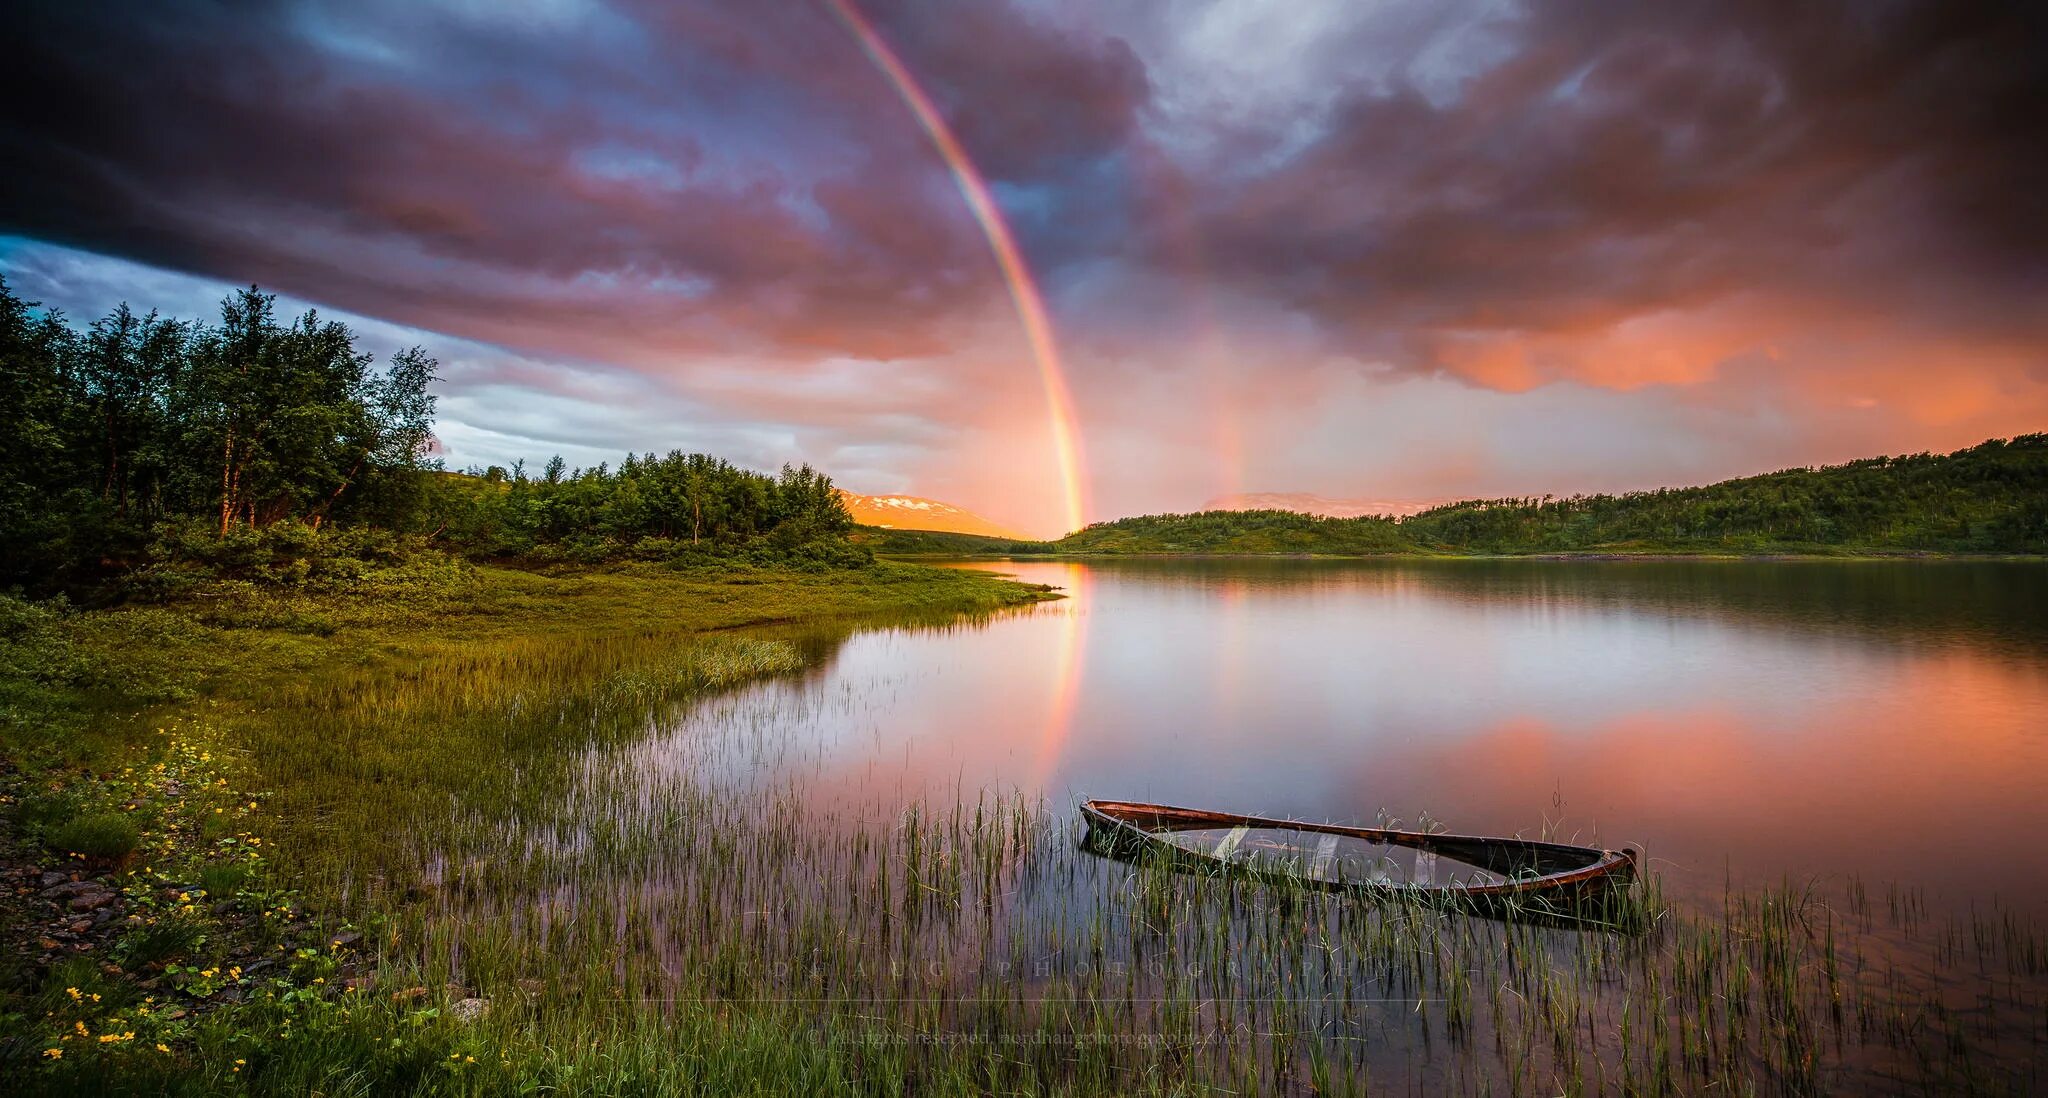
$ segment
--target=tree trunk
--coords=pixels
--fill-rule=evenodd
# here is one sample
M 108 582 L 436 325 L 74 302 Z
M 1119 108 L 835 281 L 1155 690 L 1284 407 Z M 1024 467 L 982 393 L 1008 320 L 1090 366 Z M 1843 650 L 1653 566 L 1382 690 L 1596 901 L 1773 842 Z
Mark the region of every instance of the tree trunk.
M 316 531 L 320 529 L 328 512 L 333 505 L 352 483 L 354 477 L 359 472 L 367 454 L 360 455 L 350 470 L 344 477 L 341 484 L 320 507 L 316 508 L 310 517 L 311 528 Z
M 233 512 L 233 462 L 234 436 L 231 428 L 227 433 L 224 446 L 222 484 L 220 536 L 224 538 L 231 525 Z
M 107 475 L 102 498 L 115 499 L 118 486 L 118 512 L 122 518 L 126 519 L 126 486 L 120 482 L 120 461 L 115 416 L 110 405 L 106 417 L 106 425 L 108 446 L 107 457 Z

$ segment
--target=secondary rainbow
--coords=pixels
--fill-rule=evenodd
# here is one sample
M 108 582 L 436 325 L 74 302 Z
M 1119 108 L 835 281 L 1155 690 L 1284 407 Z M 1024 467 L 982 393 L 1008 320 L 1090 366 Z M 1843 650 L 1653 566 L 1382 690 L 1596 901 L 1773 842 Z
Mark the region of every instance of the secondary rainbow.
M 1084 526 L 1087 505 L 1077 418 L 1048 313 L 1041 294 L 1010 229 L 986 183 L 935 105 L 886 41 L 849 0 L 823 0 L 859 42 L 864 52 L 890 83 L 937 148 L 986 239 L 1011 296 L 1045 392 L 1069 532 Z

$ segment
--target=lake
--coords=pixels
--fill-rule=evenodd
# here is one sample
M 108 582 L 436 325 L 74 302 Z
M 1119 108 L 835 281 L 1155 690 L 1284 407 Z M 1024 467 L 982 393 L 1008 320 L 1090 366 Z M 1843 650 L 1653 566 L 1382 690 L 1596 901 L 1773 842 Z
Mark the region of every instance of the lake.
M 812 640 L 823 656 L 809 675 L 757 685 L 699 708 L 639 750 L 649 765 L 717 766 L 729 784 L 804 788 L 807 799 L 892 813 L 910 802 L 1017 789 L 1064 813 L 1085 797 L 1154 801 L 1321 821 L 1437 820 L 1455 832 L 1540 835 L 1644 850 L 1676 896 L 1719 896 L 1730 879 L 1742 886 L 1825 874 L 1920 888 L 1936 908 L 1999 899 L 2040 911 L 2048 885 L 2037 842 L 2048 829 L 2048 569 L 2032 563 L 1210 559 L 969 563 L 1064 589 L 1065 600 L 947 630 L 878 628 Z M 738 730 L 756 749 L 710 755 L 674 747 Z
M 2033 1091 L 2048 1083 L 2048 887 L 2036 845 L 2048 823 L 2048 569 L 2032 563 L 1164 559 L 960 563 L 1062 588 L 1065 599 L 950 622 L 824 621 L 697 638 L 632 637 L 592 693 L 518 695 L 503 720 L 537 720 L 573 752 L 566 786 L 536 756 L 523 793 L 424 836 L 434 902 L 410 929 L 454 982 L 479 985 L 532 962 L 570 978 L 576 1010 L 624 1002 L 654 1021 L 739 1015 L 876 1065 L 881 1077 L 973 1078 L 975 1089 L 1117 1091 L 1181 1077 L 1243 1093 L 1361 1093 L 1391 1085 L 1426 1093 Z M 1076 806 L 1088 797 L 1155 801 L 1309 820 L 1407 825 L 1641 848 L 1648 882 L 1593 910 L 1535 917 L 1323 892 L 1102 853 L 1085 841 Z M 693 701 L 638 707 L 652 683 L 717 680 L 717 667 L 791 668 Z

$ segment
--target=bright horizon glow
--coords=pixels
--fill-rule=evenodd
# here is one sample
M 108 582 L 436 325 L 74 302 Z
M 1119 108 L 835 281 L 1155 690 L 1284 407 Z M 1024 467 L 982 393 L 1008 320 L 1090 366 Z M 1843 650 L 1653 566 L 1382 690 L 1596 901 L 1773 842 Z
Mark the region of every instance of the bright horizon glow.
M 1086 525 L 1087 506 L 1078 422 L 1048 313 L 1041 294 L 1010 229 L 981 174 L 958 141 L 933 102 L 884 39 L 849 0 L 824 0 L 859 42 L 866 55 L 884 75 L 932 141 L 959 188 L 988 243 L 1010 293 L 1043 385 L 1063 496 L 1068 533 Z

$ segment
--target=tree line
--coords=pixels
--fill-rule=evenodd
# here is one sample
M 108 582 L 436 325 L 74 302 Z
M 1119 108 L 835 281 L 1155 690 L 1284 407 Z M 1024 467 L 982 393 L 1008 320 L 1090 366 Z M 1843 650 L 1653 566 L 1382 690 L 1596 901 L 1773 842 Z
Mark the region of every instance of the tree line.
M 754 472 L 706 454 L 675 451 L 663 456 L 628 454 L 615 470 L 606 464 L 570 471 L 557 455 L 538 476 L 529 476 L 523 466 L 479 468 L 434 479 L 430 512 L 438 525 L 431 533 L 481 556 L 522 557 L 549 549 L 577 559 L 594 560 L 623 555 L 646 557 L 728 553 L 737 549 L 787 553 L 808 546 L 811 558 L 836 560 L 852 520 L 830 478 L 807 465 L 785 466 L 775 475 Z
M 51 587 L 103 577 L 172 553 L 206 556 L 216 544 L 258 559 L 273 541 L 286 553 L 318 552 L 336 530 L 371 531 L 472 556 L 568 555 L 583 558 L 775 550 L 835 541 L 822 555 L 838 560 L 851 520 L 828 478 L 806 466 L 758 474 L 704 454 L 630 455 L 616 468 L 567 469 L 558 456 L 533 478 L 522 467 L 450 473 L 431 454 L 437 360 L 416 346 L 379 362 L 358 347 L 352 330 L 311 310 L 288 320 L 277 315 L 275 297 L 252 286 L 228 295 L 213 323 L 136 312 L 125 303 L 83 328 L 14 294 L 0 278 L 0 405 L 9 427 L 0 437 L 0 584 Z
M 1831 466 L 1791 469 L 1704 486 L 1557 498 L 1469 501 L 1422 512 L 1401 524 L 1420 544 L 1489 552 L 1572 550 L 1605 545 L 1700 546 L 1767 551 L 1774 548 L 1837 547 L 1906 551 L 2002 553 L 2048 553 L 2048 434 L 2029 434 L 2006 440 L 1995 439 L 1953 453 L 1874 457 Z
M 2048 553 L 2048 434 L 2030 434 L 1943 454 L 1877 457 L 1831 466 L 1792 469 L 1708 485 L 1627 493 L 1460 501 L 1404 518 L 1378 515 L 1343 520 L 1283 511 L 1224 511 L 1138 517 L 1096 524 L 1045 546 L 1051 551 L 1093 553 L 1320 553 L 1346 555 L 1389 553 L 1729 552 L 1734 553 L 1877 552 Z

